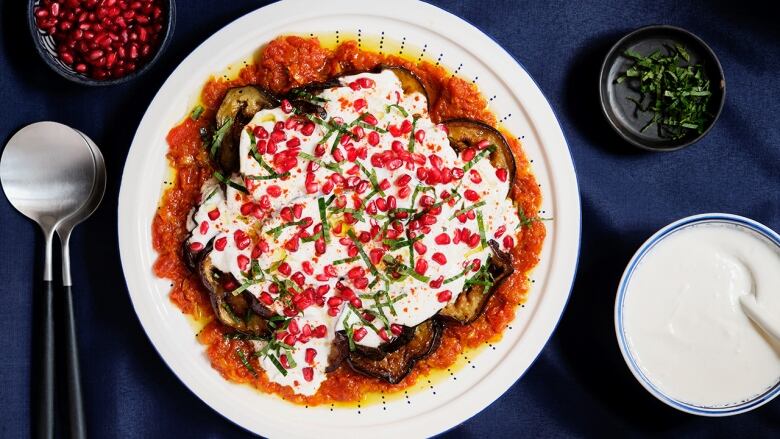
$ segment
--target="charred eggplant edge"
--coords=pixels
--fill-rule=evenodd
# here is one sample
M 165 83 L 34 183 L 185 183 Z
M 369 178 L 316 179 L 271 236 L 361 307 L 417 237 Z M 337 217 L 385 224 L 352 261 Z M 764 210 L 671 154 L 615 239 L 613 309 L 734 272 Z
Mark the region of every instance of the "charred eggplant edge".
M 443 330 L 442 324 L 436 319 L 431 318 L 421 323 L 415 327 L 415 337 L 417 334 L 417 329 L 422 325 L 431 325 L 431 338 L 427 343 L 423 352 L 417 353 L 406 359 L 400 372 L 395 374 L 391 371 L 382 371 L 370 370 L 360 366 L 359 361 L 378 362 L 383 361 L 389 356 L 395 354 L 403 354 L 403 349 L 408 349 L 414 338 L 393 353 L 386 356 L 380 360 L 373 360 L 369 358 L 363 357 L 357 352 L 349 352 L 347 348 L 347 354 L 343 359 L 353 371 L 369 377 L 381 379 L 391 384 L 396 384 L 403 380 L 413 369 L 416 364 L 421 360 L 435 352 L 440 343 Z

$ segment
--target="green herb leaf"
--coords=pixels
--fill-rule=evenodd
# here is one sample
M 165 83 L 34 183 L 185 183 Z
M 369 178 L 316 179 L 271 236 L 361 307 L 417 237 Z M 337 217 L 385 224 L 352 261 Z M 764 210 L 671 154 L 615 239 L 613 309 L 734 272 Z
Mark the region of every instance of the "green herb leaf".
M 204 107 L 200 105 L 197 105 L 192 111 L 190 117 L 193 120 L 197 121 L 200 117 L 204 111 Z

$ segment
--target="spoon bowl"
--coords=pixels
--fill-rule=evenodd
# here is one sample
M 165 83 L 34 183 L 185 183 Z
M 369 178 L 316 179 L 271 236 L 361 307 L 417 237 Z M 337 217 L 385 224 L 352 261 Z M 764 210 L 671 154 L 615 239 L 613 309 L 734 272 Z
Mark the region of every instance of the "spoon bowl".
M 96 158 L 90 145 L 80 133 L 65 125 L 53 122 L 38 122 L 26 126 L 20 130 L 8 141 L 0 158 L 0 183 L 7 198 L 16 209 L 39 225 L 44 233 L 45 242 L 43 284 L 42 296 L 36 299 L 35 321 L 37 332 L 34 336 L 33 363 L 33 425 L 35 437 L 54 438 L 54 290 L 52 271 L 52 249 L 53 233 L 58 226 L 79 212 L 95 192 L 97 167 Z M 75 332 L 70 324 L 65 343 L 72 352 L 68 359 L 69 369 L 77 370 L 77 362 L 72 362 L 75 356 Z M 69 370 L 69 389 L 74 389 L 72 383 L 78 383 L 77 373 L 73 379 Z M 84 433 L 73 436 L 83 438 Z M 77 409 L 81 413 L 80 402 Z
M 20 212 L 40 225 L 49 234 L 57 224 L 80 209 L 91 193 L 96 173 L 95 168 L 95 159 L 89 148 L 84 147 L 85 142 L 82 136 L 68 126 L 53 122 L 38 122 L 26 126 L 20 130 L 8 141 L 0 160 L 0 181 L 6 196 L 11 204 Z

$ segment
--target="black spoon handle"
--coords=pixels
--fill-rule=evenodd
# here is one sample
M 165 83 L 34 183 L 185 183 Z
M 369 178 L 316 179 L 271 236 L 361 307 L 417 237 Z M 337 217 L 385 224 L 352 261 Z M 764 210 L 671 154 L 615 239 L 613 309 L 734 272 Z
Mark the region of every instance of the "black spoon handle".
M 39 332 L 35 337 L 35 346 L 33 352 L 33 363 L 36 367 L 36 372 L 33 376 L 33 399 L 34 415 L 32 429 L 36 439 L 50 439 L 54 437 L 54 331 L 53 300 L 54 286 L 52 280 L 45 280 L 36 318 Z
M 68 405 L 70 439 L 86 439 L 86 432 L 85 417 L 83 407 L 78 352 L 78 348 L 76 334 L 76 324 L 71 286 L 64 286 L 64 302 L 66 346 L 65 352 L 66 360 L 66 373 L 68 389 Z

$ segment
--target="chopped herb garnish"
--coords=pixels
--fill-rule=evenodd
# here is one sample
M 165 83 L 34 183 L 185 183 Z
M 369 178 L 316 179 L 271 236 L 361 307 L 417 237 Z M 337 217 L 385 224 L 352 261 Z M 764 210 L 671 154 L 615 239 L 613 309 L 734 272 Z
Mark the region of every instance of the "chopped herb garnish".
M 466 207 L 463 208 L 453 213 L 452 216 L 448 219 L 453 219 L 462 214 L 468 213 L 470 211 L 478 208 L 483 206 L 487 203 L 483 200 L 476 203 L 470 206 Z
M 322 167 L 338 173 L 343 173 L 342 168 L 336 163 L 332 163 L 326 162 L 312 155 L 303 152 L 299 152 L 298 156 L 304 159 L 309 160 L 317 164 Z
M 267 357 L 273 364 L 282 375 L 285 376 L 287 375 L 287 371 L 279 361 L 273 354 L 269 354 Z
M 518 228 L 527 227 L 536 222 L 553 220 L 551 218 L 545 218 L 537 216 L 531 217 L 526 216 L 525 212 L 521 206 L 518 206 L 517 211 L 518 216 L 520 221 Z
M 469 170 L 478 162 L 487 155 L 491 153 L 496 150 L 496 146 L 492 144 L 481 151 L 470 161 L 464 165 L 463 170 L 465 173 Z
M 356 257 L 353 257 L 341 259 L 336 260 L 331 263 L 334 265 L 338 265 L 350 263 L 354 262 L 360 259 L 360 257 L 358 256 L 354 256 Z
M 304 219 L 303 220 L 295 221 L 283 224 L 282 224 L 267 231 L 265 233 L 274 237 L 274 238 L 278 238 L 281 234 L 284 229 L 289 227 L 301 225 L 305 223 Z
M 253 376 L 257 377 L 257 373 L 253 367 L 249 362 L 243 351 L 239 348 L 238 349 L 237 347 L 236 352 L 240 360 L 244 366 Z
M 321 233 L 323 238 L 326 243 L 330 242 L 329 224 L 327 218 L 326 208 L 326 204 L 324 198 L 320 197 L 318 200 L 318 207 L 321 221 L 322 225 Z
M 481 210 L 477 210 L 477 219 L 478 227 L 481 243 L 482 248 L 487 248 L 488 244 L 487 242 L 484 223 L 482 214 Z
M 415 142 L 416 141 L 415 134 L 415 130 L 417 122 L 419 119 L 419 117 L 413 117 L 410 139 L 408 143 L 408 151 L 413 153 L 414 152 Z
M 635 104 L 634 116 L 639 112 L 651 113 L 652 117 L 640 131 L 644 131 L 655 123 L 660 137 L 678 140 L 693 132 L 701 135 L 712 117 L 707 108 L 712 94 L 710 90 L 710 81 L 705 78 L 702 64 L 690 64 L 690 58 L 685 48 L 678 44 L 673 47 L 666 45 L 666 55 L 657 50 L 646 57 L 629 49 L 623 54 L 635 62 L 625 72 L 616 79 L 617 84 L 627 80 L 628 87 L 639 94 L 639 99 L 626 98 Z
M 233 124 L 233 117 L 228 117 L 225 121 L 217 130 L 214 134 L 211 142 L 210 153 L 212 157 L 215 157 L 225 135 L 229 131 Z
M 216 194 L 219 189 L 219 187 L 214 187 L 210 192 L 205 198 L 203 201 L 203 203 L 207 202 L 209 200 Z
M 354 244 L 358 249 L 359 254 L 366 264 L 373 275 L 378 276 L 380 275 L 377 269 L 368 256 L 365 252 L 361 242 L 358 239 L 353 230 L 349 229 L 347 232 L 348 235 L 352 240 Z
M 310 93 L 302 90 L 293 90 L 292 93 L 297 96 L 304 100 L 312 102 L 328 102 L 328 100 L 319 96 Z
M 448 278 L 443 281 L 444 284 L 447 284 L 453 282 L 458 279 L 464 276 L 471 268 L 469 264 L 463 271 L 456 275 L 452 277 Z
M 228 179 L 224 176 L 218 171 L 215 171 L 214 174 L 215 178 L 221 182 L 232 187 L 237 190 L 243 193 L 248 194 L 249 192 L 245 186 L 241 184 L 237 183 L 230 179 Z
M 190 117 L 193 120 L 198 120 L 204 111 L 204 107 L 200 105 L 197 105 L 192 111 Z
M 397 104 L 386 105 L 386 110 L 388 113 L 393 109 L 397 109 L 404 117 L 408 117 L 408 113 L 404 108 Z

